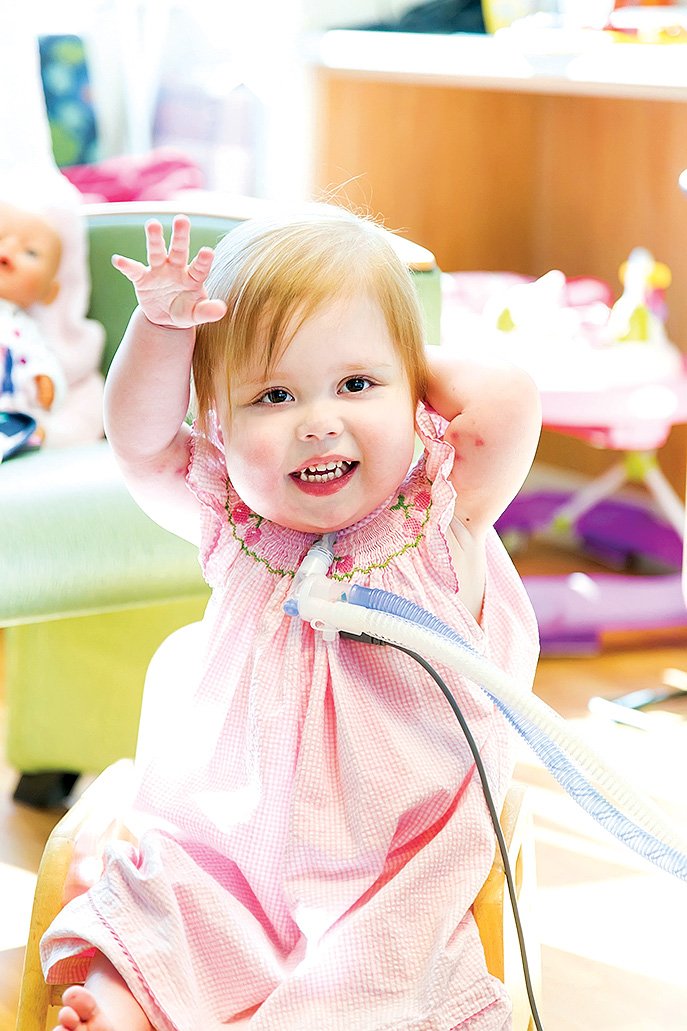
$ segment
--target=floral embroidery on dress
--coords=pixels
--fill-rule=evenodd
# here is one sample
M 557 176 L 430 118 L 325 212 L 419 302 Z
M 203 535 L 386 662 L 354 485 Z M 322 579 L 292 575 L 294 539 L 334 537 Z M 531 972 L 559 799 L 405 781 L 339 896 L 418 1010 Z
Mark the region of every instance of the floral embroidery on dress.
M 425 527 L 430 517 L 432 502 L 429 487 L 422 484 L 413 494 L 413 482 L 418 472 L 417 466 L 403 491 L 397 495 L 393 504 L 387 503 L 363 521 L 341 532 L 344 539 L 353 538 L 356 553 L 360 551 L 361 535 L 370 542 L 387 541 L 393 548 L 387 553 L 381 556 L 366 554 L 364 561 L 357 565 L 353 554 L 346 552 L 335 556 L 331 573 L 332 579 L 347 580 L 357 573 L 362 574 L 385 568 L 395 559 L 410 549 L 417 547 L 423 539 Z M 265 554 L 260 554 L 256 548 L 261 540 L 263 522 L 274 529 L 274 525 L 252 511 L 242 500 L 238 499 L 227 478 L 227 498 L 225 507 L 232 534 L 244 553 L 264 565 L 268 572 L 280 576 L 294 576 L 299 562 L 292 568 L 277 567 Z M 306 538 L 316 540 L 316 535 L 300 534 L 301 541 Z M 296 533 L 280 527 L 285 534 Z M 369 526 L 375 534 L 365 533 Z M 426 485 L 426 477 L 422 477 Z
M 430 490 L 423 486 L 412 498 L 403 493 L 399 493 L 394 504 L 390 505 L 385 512 L 380 513 L 380 521 L 387 525 L 388 520 L 383 517 L 388 513 L 399 513 L 395 520 L 396 528 L 400 525 L 403 535 L 407 538 L 401 546 L 390 552 L 385 558 L 357 566 L 352 554 L 335 555 L 333 569 L 330 574 L 331 578 L 337 580 L 349 580 L 355 573 L 366 574 L 373 570 L 386 568 L 390 563 L 410 549 L 418 547 L 424 536 L 424 529 L 429 519 L 432 506 Z M 382 532 L 387 532 L 392 528 L 384 524 Z M 398 538 L 398 533 L 391 533 L 391 539 Z
M 226 511 L 234 539 L 240 544 L 242 550 L 252 558 L 264 565 L 271 574 L 294 577 L 296 569 L 289 569 L 275 568 L 268 559 L 260 555 L 249 546 L 257 544 L 261 540 L 262 534 L 261 525 L 264 521 L 263 517 L 255 513 L 241 500 L 232 503 L 232 492 L 230 482 L 227 478 L 227 492 Z M 242 536 L 239 531 L 239 527 L 245 527 Z

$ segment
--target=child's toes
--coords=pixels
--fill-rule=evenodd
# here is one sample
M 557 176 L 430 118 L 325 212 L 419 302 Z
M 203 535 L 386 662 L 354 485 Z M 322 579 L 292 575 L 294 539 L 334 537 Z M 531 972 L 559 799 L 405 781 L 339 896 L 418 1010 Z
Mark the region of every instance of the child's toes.
M 58 1014 L 59 1025 L 53 1030 L 56 1031 L 76 1031 L 81 1023 L 78 1013 L 72 1007 L 62 1007 Z
M 60 1013 L 59 1018 L 69 1031 L 78 1026 L 79 1022 L 86 1023 L 97 1015 L 98 1005 L 92 993 L 84 987 L 76 985 L 66 989 L 62 996 L 64 1007 Z M 71 1013 L 75 1016 L 77 1023 L 64 1023 L 62 1015 L 63 1011 L 69 1020 L 73 1020 Z

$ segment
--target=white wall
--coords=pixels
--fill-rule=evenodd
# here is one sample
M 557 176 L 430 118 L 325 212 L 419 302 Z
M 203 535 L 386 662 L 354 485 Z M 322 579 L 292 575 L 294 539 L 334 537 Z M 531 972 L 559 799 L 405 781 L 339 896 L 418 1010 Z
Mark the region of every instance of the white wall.
M 191 139 L 177 141 L 195 159 L 208 152 L 221 170 L 242 158 L 221 122 L 236 124 L 231 91 L 242 82 L 256 99 L 259 142 L 255 146 L 255 171 L 248 190 L 270 197 L 307 195 L 309 189 L 310 97 L 308 74 L 299 61 L 303 34 L 328 28 L 391 19 L 420 0 L 59 0 L 34 0 L 29 4 L 35 33 L 73 32 L 82 36 L 87 43 L 102 155 L 145 152 L 154 144 L 153 121 L 160 81 L 177 94 L 179 111 L 183 106 L 183 89 L 205 91 L 204 99 L 210 138 L 197 144 L 196 153 Z M 217 175 L 231 189 L 241 176 Z M 199 110 L 197 123 L 201 125 L 203 112 Z

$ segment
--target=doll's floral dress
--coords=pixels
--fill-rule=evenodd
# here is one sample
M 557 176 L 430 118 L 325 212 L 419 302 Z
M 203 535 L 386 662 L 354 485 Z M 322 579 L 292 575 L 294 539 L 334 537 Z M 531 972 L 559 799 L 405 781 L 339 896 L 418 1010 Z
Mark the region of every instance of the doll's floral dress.
M 94 887 L 67 906 L 42 941 L 43 962 L 51 981 L 68 982 L 85 976 L 95 946 L 118 968 L 155 1027 L 164 1031 L 210 1031 L 224 1027 L 268 1031 L 499 1031 L 510 1026 L 510 1006 L 501 984 L 489 975 L 470 907 L 493 863 L 494 835 L 474 762 L 447 702 L 421 668 L 402 652 L 346 640 L 325 641 L 310 626 L 283 613 L 296 569 L 315 537 L 272 524 L 247 509 L 228 481 L 220 441 L 196 437 L 187 481 L 203 506 L 201 564 L 213 592 L 201 629 L 202 671 L 174 696 L 174 722 L 141 764 L 132 821 L 139 844 L 109 846 L 104 874 Z M 479 626 L 462 603 L 446 537 L 456 495 L 448 480 L 455 452 L 441 437 L 446 423 L 420 406 L 417 426 L 426 450 L 395 495 L 362 521 L 338 534 L 330 575 L 342 582 L 378 586 L 413 599 L 457 629 L 468 641 L 530 690 L 537 653 L 536 623 L 526 594 L 495 532 L 488 539 L 486 592 Z M 478 687 L 443 669 L 479 746 L 498 806 L 512 774 L 512 741 L 504 721 Z

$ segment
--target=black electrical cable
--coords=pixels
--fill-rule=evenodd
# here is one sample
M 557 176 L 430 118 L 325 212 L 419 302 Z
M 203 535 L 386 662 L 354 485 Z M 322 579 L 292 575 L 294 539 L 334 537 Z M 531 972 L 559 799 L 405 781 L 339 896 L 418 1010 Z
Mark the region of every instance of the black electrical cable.
M 412 650 L 398 644 L 385 641 L 367 634 L 356 635 L 341 630 L 340 637 L 362 643 L 388 646 L 407 654 L 422 666 L 441 690 L 452 709 L 460 725 L 474 759 L 502 858 L 507 886 L 512 909 L 521 958 L 528 1000 L 536 1031 L 543 1031 L 532 984 L 523 930 L 518 907 L 515 886 L 505 841 L 486 773 L 479 750 L 467 723 L 452 693 L 439 674 L 425 658 Z

